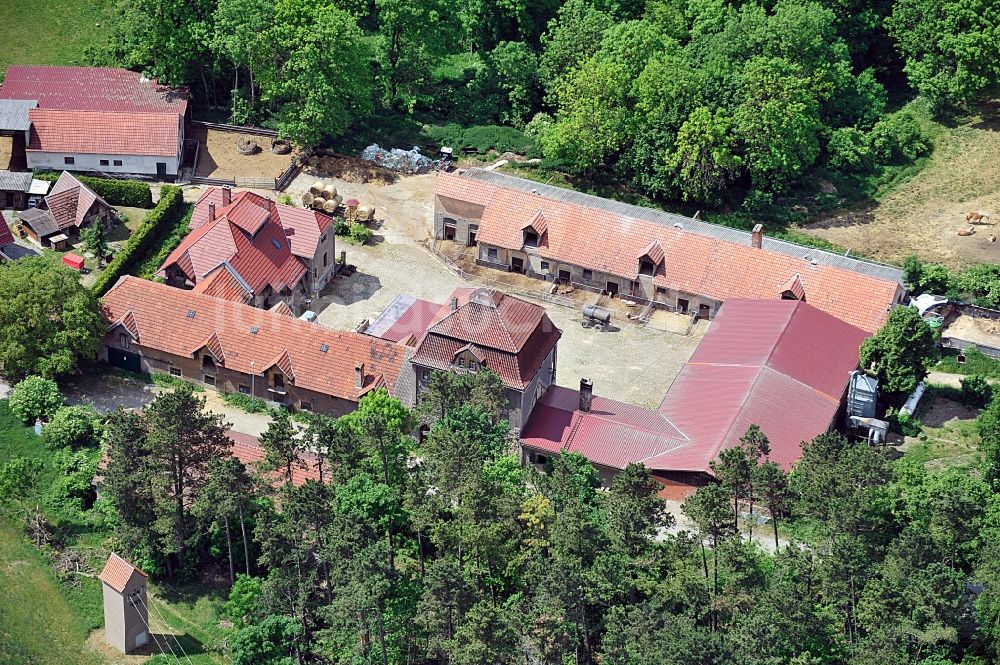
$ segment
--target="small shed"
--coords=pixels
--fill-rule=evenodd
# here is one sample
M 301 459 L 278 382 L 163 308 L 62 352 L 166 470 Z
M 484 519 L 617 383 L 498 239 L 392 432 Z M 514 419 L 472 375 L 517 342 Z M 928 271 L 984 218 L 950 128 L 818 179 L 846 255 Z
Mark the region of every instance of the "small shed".
M 116 554 L 112 553 L 98 579 L 102 581 L 106 638 L 107 642 L 125 653 L 130 653 L 147 644 L 150 638 L 148 623 L 147 575 L 136 567 Z
M 62 261 L 65 264 L 78 271 L 82 270 L 84 266 L 84 258 L 78 255 L 72 253 L 68 253 L 63 256 Z

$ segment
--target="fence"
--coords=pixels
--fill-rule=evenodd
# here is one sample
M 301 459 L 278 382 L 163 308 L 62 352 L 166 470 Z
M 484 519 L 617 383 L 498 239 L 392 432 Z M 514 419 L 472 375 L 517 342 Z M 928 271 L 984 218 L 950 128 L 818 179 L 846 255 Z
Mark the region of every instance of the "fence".
M 956 338 L 942 336 L 940 342 L 942 347 L 955 349 L 961 351 L 963 351 L 971 347 L 976 349 L 985 355 L 995 358 L 1000 359 L 1000 348 L 990 346 Z
M 222 123 L 214 123 L 202 121 L 192 121 L 192 124 L 222 131 L 238 132 L 239 133 L 252 134 L 274 138 L 278 138 L 278 132 L 274 130 L 250 126 L 241 126 Z

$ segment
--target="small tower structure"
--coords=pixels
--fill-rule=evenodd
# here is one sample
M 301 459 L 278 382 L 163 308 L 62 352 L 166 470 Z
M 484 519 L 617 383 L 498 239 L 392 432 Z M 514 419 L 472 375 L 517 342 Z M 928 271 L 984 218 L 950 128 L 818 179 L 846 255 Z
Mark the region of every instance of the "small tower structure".
M 147 575 L 136 567 L 116 554 L 112 553 L 99 577 L 103 587 L 103 594 L 106 638 L 107 642 L 127 654 L 147 644 L 150 638 L 148 625 Z

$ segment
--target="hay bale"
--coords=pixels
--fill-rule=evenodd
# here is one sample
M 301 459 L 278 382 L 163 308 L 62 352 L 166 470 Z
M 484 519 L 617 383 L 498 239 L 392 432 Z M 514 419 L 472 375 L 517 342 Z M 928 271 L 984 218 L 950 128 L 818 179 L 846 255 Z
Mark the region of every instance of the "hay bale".
M 324 183 L 321 181 L 315 181 L 308 191 L 314 196 L 323 196 L 324 192 Z
M 324 198 L 328 199 L 332 199 L 337 196 L 337 189 L 333 184 L 329 184 L 324 187 L 323 192 Z
M 328 213 L 335 213 L 338 207 L 338 203 L 334 200 L 327 200 L 323 206 L 323 210 Z
M 327 202 L 325 198 L 318 196 L 319 197 L 314 197 L 311 204 L 314 209 L 322 209 Z
M 361 221 L 370 221 L 374 216 L 374 207 L 365 205 L 366 206 L 359 206 L 357 209 L 357 219 Z
M 335 201 L 336 205 L 339 207 L 343 201 L 343 197 L 340 195 L 335 195 L 332 200 Z
M 313 194 L 308 191 L 302 195 L 302 205 L 306 207 L 310 206 L 314 198 Z

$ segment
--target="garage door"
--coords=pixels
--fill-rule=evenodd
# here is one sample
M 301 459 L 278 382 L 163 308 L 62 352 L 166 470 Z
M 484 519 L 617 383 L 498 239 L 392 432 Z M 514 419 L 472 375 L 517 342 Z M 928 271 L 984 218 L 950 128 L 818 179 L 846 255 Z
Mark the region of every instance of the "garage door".
M 139 373 L 141 370 L 141 365 L 140 356 L 135 353 L 119 350 L 121 349 L 108 348 L 108 360 L 111 365 L 129 371 Z

